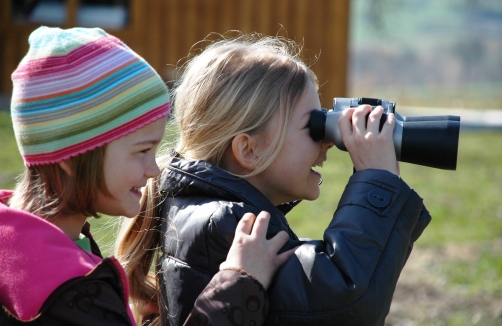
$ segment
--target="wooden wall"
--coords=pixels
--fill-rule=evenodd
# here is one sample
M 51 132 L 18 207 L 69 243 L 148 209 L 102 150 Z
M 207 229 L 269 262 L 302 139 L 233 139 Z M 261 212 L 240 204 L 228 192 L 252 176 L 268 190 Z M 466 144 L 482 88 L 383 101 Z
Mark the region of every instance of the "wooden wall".
M 333 96 L 346 96 L 346 85 L 349 15 L 349 0 L 147 0 L 131 0 L 130 9 L 131 23 L 124 30 L 108 30 L 106 31 L 120 38 L 151 64 L 167 81 L 173 78 L 172 72 L 179 61 L 187 56 L 193 44 L 205 38 L 211 33 L 224 33 L 230 30 L 237 30 L 247 33 L 256 32 L 268 35 L 279 35 L 287 37 L 304 44 L 304 58 L 311 61 L 318 58 L 312 66 L 322 86 L 320 90 L 322 106 L 330 107 Z M 3 0 L 0 6 L 0 92 L 10 93 L 11 89 L 10 75 L 26 52 L 28 48 L 27 40 L 30 33 L 39 26 L 35 25 L 12 23 L 10 15 L 10 0 Z M 78 0 L 68 0 L 69 21 L 67 25 L 61 27 L 73 27 Z

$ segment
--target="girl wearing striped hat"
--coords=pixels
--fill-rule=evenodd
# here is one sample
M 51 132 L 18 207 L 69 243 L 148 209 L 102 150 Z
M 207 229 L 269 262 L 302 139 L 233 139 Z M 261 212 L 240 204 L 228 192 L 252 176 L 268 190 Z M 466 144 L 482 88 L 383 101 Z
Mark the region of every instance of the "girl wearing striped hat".
M 128 289 L 125 272 L 114 257 L 103 259 L 96 243 L 90 235 L 87 218 L 99 214 L 133 216 L 139 212 L 140 190 L 149 178 L 157 176 L 160 172 L 155 159 L 156 148 L 163 138 L 167 116 L 170 112 L 169 92 L 164 82 L 149 64 L 118 39 L 97 28 L 77 28 L 64 30 L 58 28 L 40 27 L 30 35 L 28 52 L 12 75 L 13 87 L 11 110 L 14 132 L 26 169 L 14 191 L 0 191 L 0 260 L 2 267 L 0 274 L 0 324 L 16 324 L 20 321 L 39 324 L 58 324 L 62 322 L 73 325 L 132 324 L 133 318 L 128 306 Z
M 76 28 L 64 30 L 57 28 L 40 27 L 31 34 L 29 51 L 12 75 L 13 89 L 11 112 L 15 135 L 26 169 L 14 191 L 0 190 L 0 325 L 34 324 L 39 325 L 69 324 L 74 325 L 134 325 L 135 321 L 128 304 L 129 292 L 126 273 L 114 257 L 103 258 L 89 231 L 88 217 L 100 214 L 133 217 L 140 212 L 141 189 L 149 179 L 159 175 L 160 171 L 155 159 L 155 152 L 163 137 L 170 104 L 168 89 L 160 77 L 149 64 L 118 39 L 97 28 Z M 258 218 L 253 229 L 254 216 L 247 216 L 241 224 L 241 245 L 235 247 L 227 265 L 239 268 L 245 251 L 246 262 L 260 261 L 254 266 L 268 266 L 263 274 L 270 279 L 273 272 L 290 254 L 276 255 L 288 237 L 265 240 L 265 233 L 268 219 Z

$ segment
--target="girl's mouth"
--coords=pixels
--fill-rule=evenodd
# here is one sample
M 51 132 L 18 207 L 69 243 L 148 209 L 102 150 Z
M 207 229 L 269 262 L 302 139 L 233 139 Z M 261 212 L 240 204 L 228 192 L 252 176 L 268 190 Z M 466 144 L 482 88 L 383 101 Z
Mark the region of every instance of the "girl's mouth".
M 322 175 L 321 174 L 320 172 L 313 169 L 310 169 L 310 171 L 311 171 L 318 175 Z
M 141 187 L 134 187 L 131 189 L 131 193 L 132 192 L 136 195 L 140 197 L 141 197 L 142 193 L 141 192 Z
M 321 173 L 316 170 L 312 169 L 315 167 L 321 167 L 323 166 L 323 162 L 319 162 L 321 163 L 314 164 L 311 169 L 312 172 L 320 176 L 321 176 Z

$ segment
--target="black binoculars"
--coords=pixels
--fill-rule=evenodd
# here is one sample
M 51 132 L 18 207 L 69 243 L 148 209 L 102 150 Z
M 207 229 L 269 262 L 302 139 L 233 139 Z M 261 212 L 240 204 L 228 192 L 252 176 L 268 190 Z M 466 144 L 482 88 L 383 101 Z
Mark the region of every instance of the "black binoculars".
M 396 103 L 385 100 L 372 98 L 333 98 L 333 110 L 314 110 L 311 115 L 310 124 L 310 135 L 315 140 L 328 140 L 334 143 L 338 149 L 346 151 L 338 126 L 338 120 L 343 110 L 365 104 L 371 105 L 373 109 L 381 105 L 384 110 L 380 123 L 380 130 L 387 118 L 387 113 L 394 113 L 396 120 L 393 136 L 394 144 L 397 160 L 414 164 L 448 170 L 456 170 L 460 123 L 460 117 L 448 115 L 444 116 L 423 116 L 403 117 L 395 112 Z

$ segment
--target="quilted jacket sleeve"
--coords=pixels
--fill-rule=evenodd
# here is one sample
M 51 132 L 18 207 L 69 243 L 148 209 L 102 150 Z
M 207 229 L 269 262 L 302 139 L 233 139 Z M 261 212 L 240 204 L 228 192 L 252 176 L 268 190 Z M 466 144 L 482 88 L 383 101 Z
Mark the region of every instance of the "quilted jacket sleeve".
M 193 309 L 183 326 L 214 325 L 227 326 L 236 325 L 263 325 L 268 311 L 268 301 L 266 293 L 264 289 L 260 283 L 250 275 L 236 270 L 222 270 L 216 274 L 201 294 L 197 299 Z
M 431 218 L 417 193 L 398 177 L 386 171 L 378 170 L 365 170 L 356 173 L 350 178 L 331 222 L 325 231 L 323 240 L 309 241 L 303 244 L 278 272 L 269 290 L 270 300 L 270 311 L 266 325 L 383 325 L 389 310 L 396 284 L 413 245 L 429 222 Z

